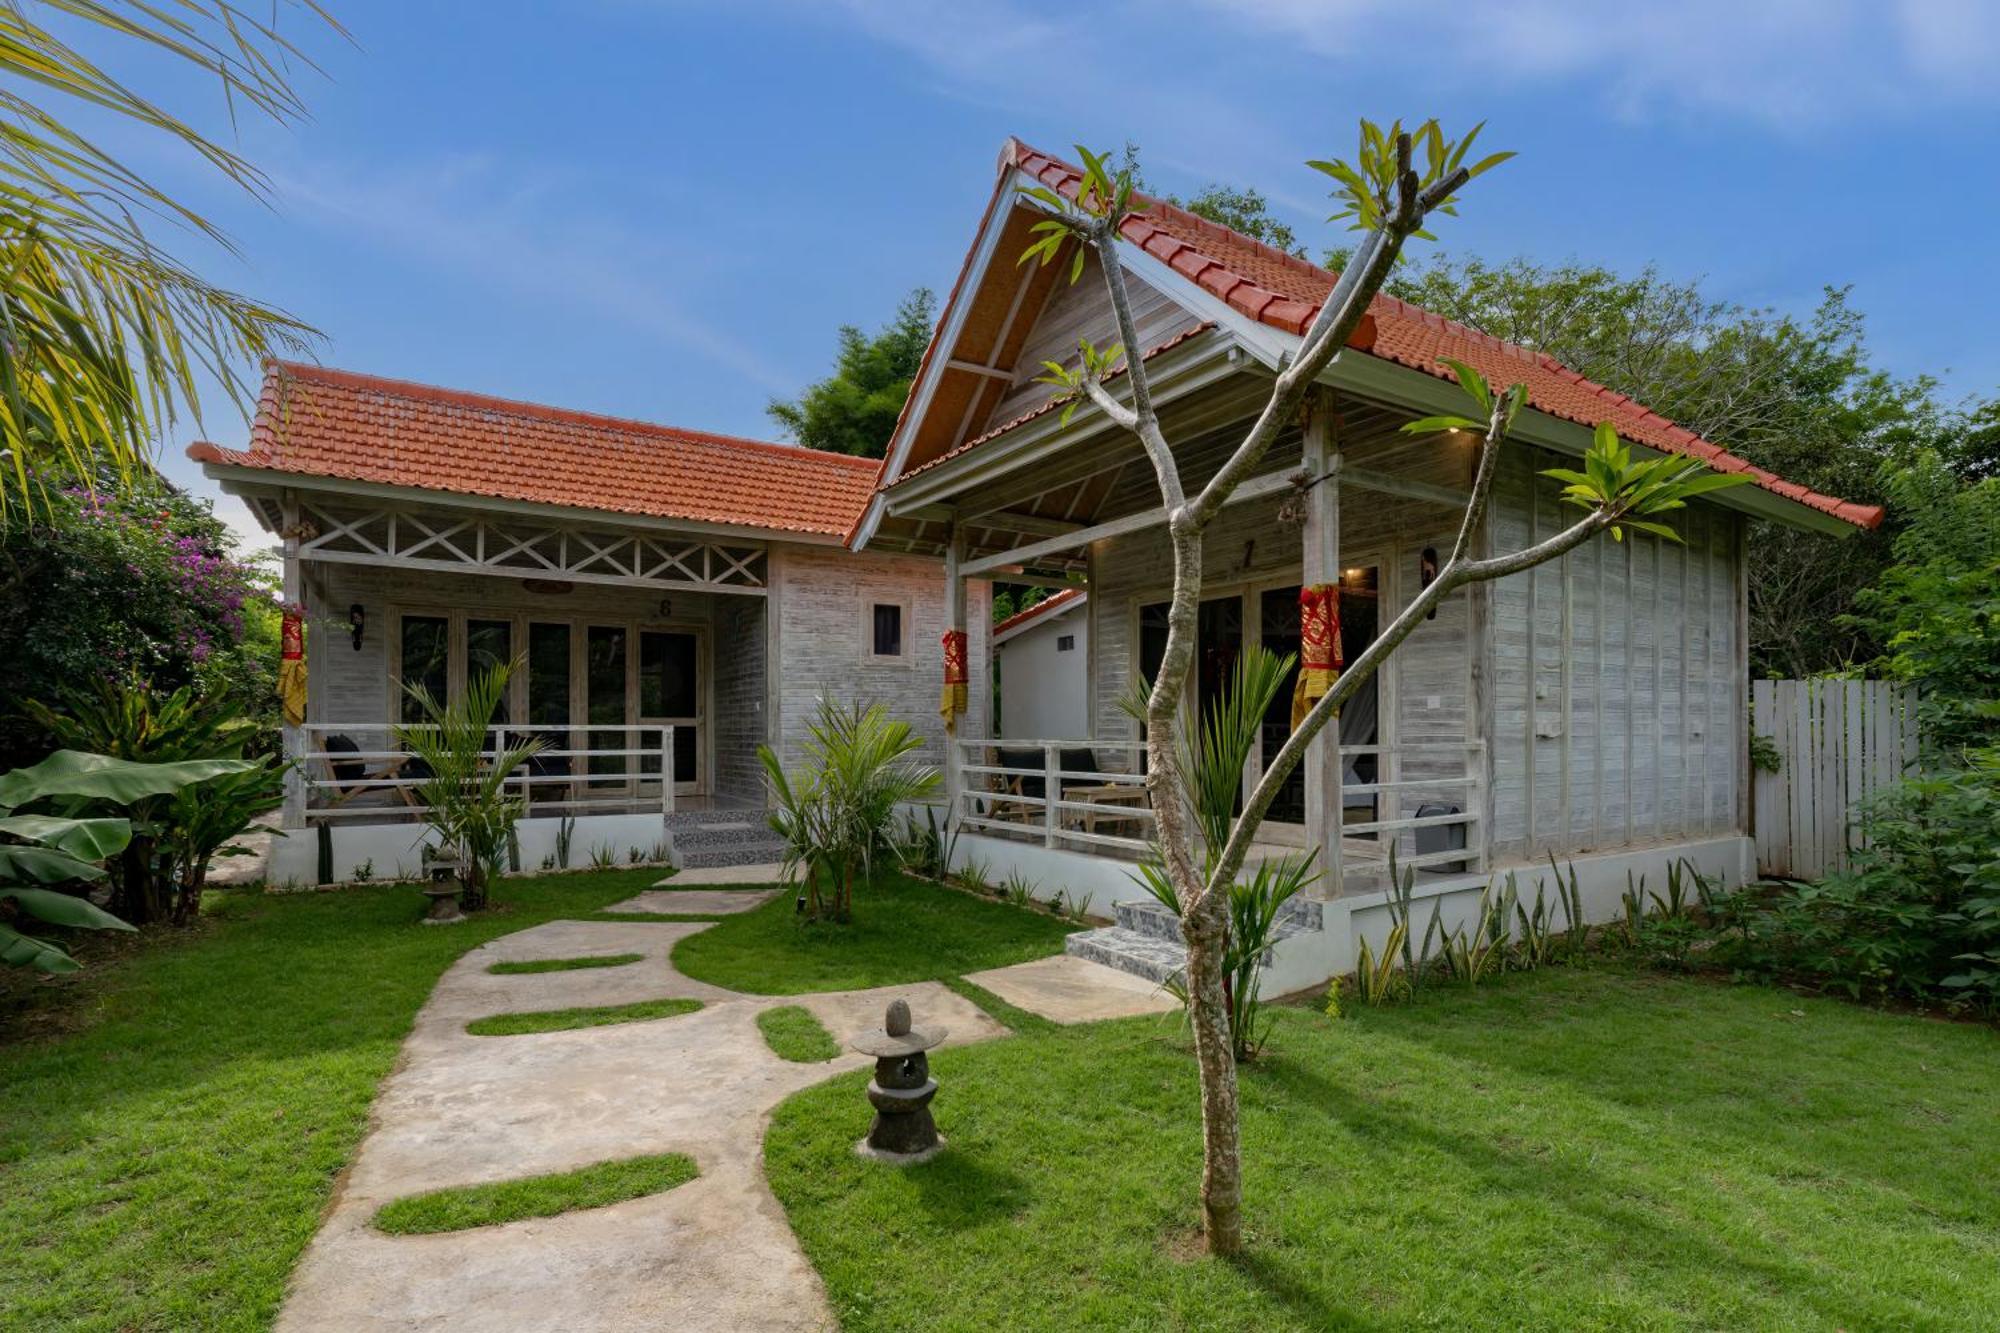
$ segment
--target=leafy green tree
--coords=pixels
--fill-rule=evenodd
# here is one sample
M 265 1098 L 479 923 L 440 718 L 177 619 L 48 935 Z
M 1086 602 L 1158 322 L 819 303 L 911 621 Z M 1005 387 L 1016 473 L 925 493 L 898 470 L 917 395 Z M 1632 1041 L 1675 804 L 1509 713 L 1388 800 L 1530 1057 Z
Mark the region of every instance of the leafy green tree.
M 2000 746 L 2000 476 L 1965 487 L 1936 454 L 1927 454 L 1889 478 L 1890 504 L 1903 523 L 1892 547 L 1896 561 L 1858 599 L 1857 615 L 1886 646 L 1877 665 L 1886 675 L 1919 684 L 1924 745 L 1950 761 L 1963 749 Z
M 199 412 L 197 384 L 206 375 L 241 403 L 248 397 L 241 370 L 269 352 L 300 350 L 313 330 L 271 306 L 215 286 L 161 247 L 157 224 L 227 246 L 225 235 L 153 180 L 77 128 L 78 113 L 138 129 L 155 147 L 174 144 L 255 197 L 266 195 L 266 178 L 243 156 L 114 75 L 75 41 L 95 41 L 111 65 L 160 58 L 196 70 L 218 85 L 231 123 L 245 110 L 285 123 L 304 113 L 286 72 L 307 59 L 279 24 L 332 25 L 313 0 L 286 0 L 257 15 L 225 0 L 182 0 L 165 6 L 134 0 L 13 0 L 0 11 L 0 282 L 0 511 L 41 492 L 48 473 L 91 474 L 103 466 L 129 477 L 146 458 L 158 433 L 182 411 Z
M 889 324 L 872 338 L 855 325 L 842 325 L 838 333 L 834 375 L 807 387 L 796 400 L 772 400 L 766 410 L 790 438 L 809 448 L 878 459 L 884 454 L 933 331 L 936 311 L 934 293 L 920 286 L 902 300 Z
M 154 479 L 139 478 L 127 487 L 106 475 L 91 489 L 79 483 L 47 490 L 39 506 L 15 506 L 0 518 L 0 695 L 17 700 L 105 682 L 141 679 L 164 692 L 188 685 L 260 726 L 267 746 L 277 724 L 273 688 L 278 614 L 269 575 L 239 557 L 232 536 L 206 503 Z M 13 715 L 0 720 L 0 767 L 31 762 L 54 746 L 49 732 L 30 717 Z

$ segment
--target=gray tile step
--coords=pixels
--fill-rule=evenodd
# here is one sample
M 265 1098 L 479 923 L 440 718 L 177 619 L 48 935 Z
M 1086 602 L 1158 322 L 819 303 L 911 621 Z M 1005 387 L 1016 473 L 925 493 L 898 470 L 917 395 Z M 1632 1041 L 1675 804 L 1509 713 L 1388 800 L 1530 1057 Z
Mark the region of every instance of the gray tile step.
M 1179 944 L 1181 939 L 1178 917 L 1157 901 L 1147 898 L 1114 903 L 1114 922 L 1118 927 Z M 1323 903 L 1297 895 L 1284 905 L 1275 934 L 1276 939 L 1323 929 Z
M 1074 933 L 1066 938 L 1065 953 L 1111 967 L 1159 984 L 1178 978 L 1185 969 L 1185 950 L 1183 945 L 1115 926 Z

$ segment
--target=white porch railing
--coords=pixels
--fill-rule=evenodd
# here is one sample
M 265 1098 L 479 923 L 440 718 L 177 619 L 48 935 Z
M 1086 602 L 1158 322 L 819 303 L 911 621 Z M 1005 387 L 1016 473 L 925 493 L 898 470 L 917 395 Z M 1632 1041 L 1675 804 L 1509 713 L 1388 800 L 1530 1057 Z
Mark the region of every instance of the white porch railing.
M 962 829 L 1037 839 L 1050 848 L 1077 847 L 1133 857 L 1146 853 L 1155 822 L 1140 770 L 1144 743 L 1102 740 L 1002 740 L 961 738 L 956 816 Z M 1330 850 L 1328 877 L 1338 884 L 1347 873 L 1385 872 L 1392 847 L 1400 868 L 1458 867 L 1469 873 L 1487 869 L 1485 806 L 1486 768 L 1483 741 L 1340 746 L 1339 767 L 1345 777 L 1336 815 L 1342 827 Z M 1354 779 L 1350 760 L 1373 755 L 1378 769 L 1371 782 Z M 1104 768 L 1105 754 L 1121 756 L 1122 766 Z M 1365 810 L 1364 818 L 1347 823 L 1347 812 Z M 1079 761 L 1085 751 L 1092 756 L 1088 767 L 1064 760 Z
M 962 828 L 1039 836 L 1049 848 L 1074 844 L 1137 856 L 1147 848 L 1155 816 L 1147 801 L 1143 774 L 1138 771 L 1144 743 L 1111 741 L 1005 741 L 960 739 L 962 780 L 957 813 Z M 1128 756 L 1129 770 L 1103 770 L 1097 755 L 1107 751 Z M 1075 758 L 1087 751 L 1093 756 L 1088 767 L 1065 767 L 1061 758 L 1066 751 Z M 1133 828 L 1138 836 L 1099 832 L 1099 826 Z
M 501 724 L 488 728 L 487 750 L 521 744 L 527 737 L 541 737 L 546 744 L 507 778 L 507 788 L 522 797 L 527 818 L 674 810 L 674 728 L 669 725 L 549 725 Z M 306 823 L 338 821 L 383 822 L 424 817 L 421 789 L 430 779 L 415 755 L 396 743 L 397 726 L 391 724 L 310 723 L 302 726 L 301 768 Z

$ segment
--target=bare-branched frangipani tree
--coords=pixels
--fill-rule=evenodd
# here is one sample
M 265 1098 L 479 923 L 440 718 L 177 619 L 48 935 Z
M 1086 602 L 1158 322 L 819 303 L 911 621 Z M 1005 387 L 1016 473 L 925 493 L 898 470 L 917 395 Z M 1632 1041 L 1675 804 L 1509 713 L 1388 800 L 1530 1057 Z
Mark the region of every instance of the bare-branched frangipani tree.
M 1275 376 L 1268 399 L 1225 463 L 1195 494 L 1188 494 L 1153 400 L 1146 364 L 1129 353 L 1138 336 L 1123 273 L 1114 253 L 1133 194 L 1131 177 L 1079 145 L 1085 167 L 1074 198 L 1040 186 L 1021 191 L 1048 210 L 1021 260 L 1051 263 L 1075 240 L 1068 280 L 1081 278 L 1085 246 L 1097 250 L 1120 341 L 1107 349 L 1084 343 L 1078 369 L 1050 363 L 1047 379 L 1073 396 L 1069 411 L 1086 401 L 1139 440 L 1152 467 L 1167 517 L 1174 575 L 1167 642 L 1146 703 L 1147 780 L 1162 861 L 1181 905 L 1190 1021 L 1199 1065 L 1204 1144 L 1201 1196 L 1205 1240 L 1211 1252 L 1234 1255 L 1243 1247 L 1238 1097 L 1223 977 L 1230 892 L 1267 810 L 1314 740 L 1345 703 L 1445 597 L 1462 587 L 1531 569 L 1607 531 L 1617 540 L 1628 527 L 1676 540 L 1673 530 L 1647 518 L 1683 507 L 1690 496 L 1746 481 L 1670 455 L 1637 461 L 1608 423 L 1600 425 L 1580 471 L 1550 470 L 1565 486 L 1563 499 L 1585 511 L 1568 529 L 1518 552 L 1482 557 L 1474 554 L 1507 431 L 1525 399 L 1524 385 L 1492 389 L 1471 366 L 1449 362 L 1470 402 L 1467 415 L 1426 417 L 1403 428 L 1412 432 L 1466 431 L 1482 438 L 1475 478 L 1451 553 L 1436 575 L 1311 708 L 1258 780 L 1220 851 L 1198 849 L 1186 778 L 1177 763 L 1180 703 L 1194 653 L 1203 578 L 1203 533 L 1241 483 L 1251 475 L 1363 318 L 1407 240 L 1430 237 L 1424 226 L 1434 213 L 1452 214 L 1456 194 L 1473 178 L 1512 155 L 1500 152 L 1466 165 L 1477 130 L 1450 141 L 1433 120 L 1412 131 L 1362 121 L 1357 159 L 1309 163 L 1336 181 L 1335 198 L 1346 205 L 1334 218 L 1366 234 L 1299 344 Z M 1116 395 L 1106 381 L 1122 369 L 1124 394 Z

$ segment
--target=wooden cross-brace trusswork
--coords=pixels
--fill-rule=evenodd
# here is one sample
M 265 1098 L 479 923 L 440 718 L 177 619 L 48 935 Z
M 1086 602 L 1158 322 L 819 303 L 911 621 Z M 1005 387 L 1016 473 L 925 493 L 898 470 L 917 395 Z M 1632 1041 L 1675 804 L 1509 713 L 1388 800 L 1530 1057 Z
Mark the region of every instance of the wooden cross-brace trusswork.
M 760 543 L 671 534 L 566 526 L 501 515 L 391 508 L 351 509 L 302 500 L 298 559 L 453 572 L 470 572 L 687 591 L 721 591 L 757 595 L 766 592 L 766 548 Z

